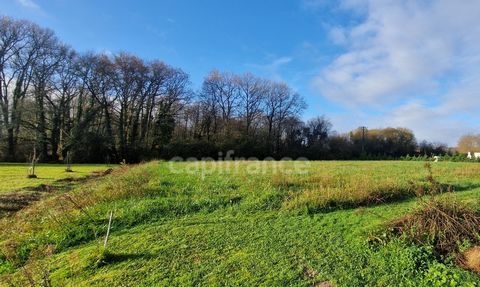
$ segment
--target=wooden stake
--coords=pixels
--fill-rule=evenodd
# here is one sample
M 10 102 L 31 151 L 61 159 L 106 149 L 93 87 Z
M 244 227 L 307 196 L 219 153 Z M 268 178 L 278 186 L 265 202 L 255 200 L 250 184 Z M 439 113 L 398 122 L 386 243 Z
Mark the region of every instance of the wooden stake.
M 113 211 L 110 212 L 110 213 L 108 225 L 107 231 L 104 242 L 104 247 L 106 250 L 109 234 L 111 226 L 112 219 L 113 213 Z

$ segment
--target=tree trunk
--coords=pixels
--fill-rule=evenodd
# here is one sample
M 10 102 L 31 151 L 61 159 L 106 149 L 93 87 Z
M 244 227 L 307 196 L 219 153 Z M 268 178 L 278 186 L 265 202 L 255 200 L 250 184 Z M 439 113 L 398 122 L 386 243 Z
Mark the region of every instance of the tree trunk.
M 58 150 L 60 139 L 60 129 L 61 121 L 60 112 L 57 108 L 57 110 L 54 110 L 52 120 L 51 134 L 50 141 L 51 146 L 52 150 L 52 160 L 58 161 L 57 160 L 59 159 L 58 154 Z
M 113 135 L 113 131 L 112 126 L 110 114 L 106 100 L 104 101 L 105 123 L 109 147 L 110 151 L 110 155 L 108 156 L 113 156 L 114 159 L 117 160 L 117 154 Z
M 44 108 L 44 96 L 45 90 L 44 88 L 45 84 L 41 83 L 35 92 L 36 101 L 37 129 L 37 142 L 40 149 L 40 156 L 42 161 L 48 160 L 48 140 L 46 128 L 46 118 Z

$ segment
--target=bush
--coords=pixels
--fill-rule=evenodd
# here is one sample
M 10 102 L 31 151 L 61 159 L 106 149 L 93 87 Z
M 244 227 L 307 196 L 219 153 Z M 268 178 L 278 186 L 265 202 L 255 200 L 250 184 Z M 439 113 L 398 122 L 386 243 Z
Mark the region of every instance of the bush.
M 395 234 L 399 234 L 403 236 L 417 244 L 427 245 L 432 244 L 439 255 L 450 255 L 459 253 L 459 244 L 467 241 L 473 244 L 480 244 L 480 239 L 479 235 L 480 229 L 480 214 L 451 199 L 442 201 L 437 199 L 433 199 L 428 201 L 423 202 L 418 210 L 413 213 L 393 222 L 391 226 Z

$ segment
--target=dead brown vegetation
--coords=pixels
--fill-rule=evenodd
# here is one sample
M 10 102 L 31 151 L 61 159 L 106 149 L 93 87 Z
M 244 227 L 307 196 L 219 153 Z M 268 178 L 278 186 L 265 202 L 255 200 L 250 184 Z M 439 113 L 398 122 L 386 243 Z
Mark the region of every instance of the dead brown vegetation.
M 421 203 L 420 207 L 413 213 L 393 222 L 390 226 L 394 232 L 403 236 L 417 244 L 432 244 L 437 252 L 441 255 L 450 255 L 459 253 L 459 245 L 465 242 L 472 244 L 476 244 L 480 243 L 479 230 L 480 232 L 480 214 L 473 210 L 450 198 L 446 200 L 432 199 Z
M 466 269 L 480 274 L 480 246 L 477 246 L 470 248 L 460 254 L 458 261 L 459 265 Z

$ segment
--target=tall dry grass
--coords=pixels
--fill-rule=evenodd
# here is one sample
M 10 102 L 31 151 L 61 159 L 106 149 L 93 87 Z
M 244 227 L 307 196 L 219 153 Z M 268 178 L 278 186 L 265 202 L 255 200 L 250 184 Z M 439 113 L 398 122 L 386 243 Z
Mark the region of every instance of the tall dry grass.
M 305 189 L 299 192 L 291 192 L 284 202 L 284 208 L 291 210 L 301 208 L 305 208 L 310 212 L 328 211 L 333 209 L 344 208 L 348 208 L 378 204 L 411 197 L 415 191 L 415 187 L 411 185 L 399 183 L 393 179 L 386 179 L 378 181 L 368 176 L 356 176 L 346 180 L 328 176 L 326 177 L 309 179 L 310 184 L 305 187 Z

